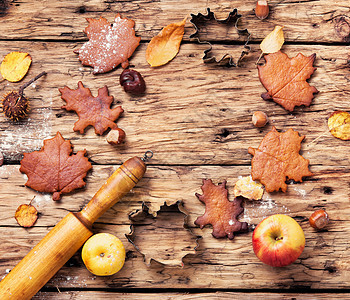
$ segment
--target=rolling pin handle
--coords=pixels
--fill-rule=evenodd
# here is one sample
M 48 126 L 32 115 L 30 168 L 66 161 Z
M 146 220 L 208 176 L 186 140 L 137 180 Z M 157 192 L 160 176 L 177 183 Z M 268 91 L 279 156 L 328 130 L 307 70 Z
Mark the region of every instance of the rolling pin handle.
M 153 157 L 153 152 L 151 150 L 147 150 L 144 155 L 141 159 L 144 163 L 145 162 L 149 160 Z

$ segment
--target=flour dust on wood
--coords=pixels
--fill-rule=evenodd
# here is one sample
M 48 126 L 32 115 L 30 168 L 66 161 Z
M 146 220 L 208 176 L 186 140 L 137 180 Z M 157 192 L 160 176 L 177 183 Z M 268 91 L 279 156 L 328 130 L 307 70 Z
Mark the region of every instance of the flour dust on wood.
M 52 102 L 52 97 L 50 97 L 49 107 L 37 109 L 37 114 L 35 114 L 35 119 L 29 117 L 23 122 L 13 122 L 9 123 L 8 128 L 0 132 L 0 152 L 4 153 L 5 160 L 21 160 L 23 152 L 31 152 L 35 150 L 39 150 L 43 145 L 43 140 L 51 137 L 52 123 L 51 125 L 52 109 L 51 110 Z

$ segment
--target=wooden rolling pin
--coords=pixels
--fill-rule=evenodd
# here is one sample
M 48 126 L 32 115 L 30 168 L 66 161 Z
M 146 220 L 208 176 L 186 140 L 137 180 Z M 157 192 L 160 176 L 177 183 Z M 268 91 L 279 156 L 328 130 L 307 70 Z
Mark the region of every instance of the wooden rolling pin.
M 153 156 L 152 151 L 147 151 L 142 159 L 135 157 L 128 160 L 113 173 L 82 211 L 75 213 L 69 213 L 22 259 L 0 283 L 0 300 L 8 299 L 17 300 L 31 299 L 47 282 L 74 254 L 92 234 L 91 228 L 93 223 L 107 210 L 117 202 L 128 192 L 132 189 L 143 176 L 146 170 L 145 161 Z

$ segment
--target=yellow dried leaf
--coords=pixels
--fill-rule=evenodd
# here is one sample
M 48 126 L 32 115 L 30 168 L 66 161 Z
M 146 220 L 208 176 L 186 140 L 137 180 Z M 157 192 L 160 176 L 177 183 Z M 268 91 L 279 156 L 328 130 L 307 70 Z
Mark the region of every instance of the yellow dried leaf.
M 337 111 L 333 113 L 332 113 L 328 120 L 328 126 L 331 133 L 334 137 L 344 140 L 350 140 L 350 114 L 346 112 L 342 111 Z
M 8 54 L 7 54 L 4 59 L 1 65 L 0 70 L 2 77 L 7 80 L 13 82 L 17 82 L 21 80 L 26 74 L 27 73 L 30 66 L 32 60 L 30 55 L 28 53 L 18 52 L 12 52 Z
M 267 35 L 261 43 L 260 46 L 261 51 L 266 54 L 270 53 L 274 53 L 279 51 L 284 43 L 284 39 L 283 28 L 282 26 L 275 26 L 274 30 Z
M 146 59 L 151 67 L 155 67 L 163 65 L 167 63 L 173 59 L 177 54 L 179 50 L 180 46 L 184 33 L 184 28 L 187 18 L 187 16 L 183 21 L 176 23 L 171 24 L 163 28 L 157 36 L 153 37 L 148 46 L 146 50 Z
M 30 204 L 29 205 L 25 204 L 21 204 L 17 209 L 15 214 L 15 218 L 18 224 L 23 227 L 32 227 L 35 223 L 38 217 L 36 208 Z
M 234 189 L 234 195 L 235 197 L 242 196 L 245 198 L 252 200 L 260 200 L 262 197 L 264 192 L 263 185 L 258 182 L 254 181 L 253 181 L 251 176 L 245 176 L 247 177 L 243 177 L 236 182 Z

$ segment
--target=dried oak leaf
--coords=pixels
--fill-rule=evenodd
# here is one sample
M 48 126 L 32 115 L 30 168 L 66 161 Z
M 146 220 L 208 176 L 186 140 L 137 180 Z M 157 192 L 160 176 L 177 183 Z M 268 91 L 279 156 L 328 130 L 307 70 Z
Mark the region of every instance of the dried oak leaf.
M 337 111 L 332 113 L 328 120 L 328 126 L 331 133 L 334 137 L 344 140 L 350 140 L 350 114 L 346 112 L 342 111 Z
M 314 175 L 308 170 L 309 161 L 301 156 L 299 152 L 301 148 L 301 143 L 305 136 L 299 136 L 299 132 L 289 129 L 283 133 L 279 133 L 274 126 L 271 131 L 265 135 L 258 148 L 258 149 L 249 147 L 248 152 L 254 156 L 251 163 L 252 167 L 251 174 L 253 180 L 259 180 L 264 185 L 267 192 L 279 191 L 280 189 L 285 193 L 287 189 L 286 179 L 291 179 L 302 183 L 302 177 Z
M 65 86 L 64 88 L 60 88 L 61 97 L 67 104 L 61 107 L 69 111 L 74 111 L 79 115 L 79 120 L 74 124 L 73 131 L 80 131 L 80 133 L 84 133 L 84 129 L 91 124 L 95 129 L 95 133 L 101 135 L 109 128 L 114 129 L 118 127 L 114 121 L 124 112 L 121 106 L 111 109 L 109 109 L 114 99 L 113 96 L 109 96 L 107 85 L 99 89 L 98 90 L 98 97 L 93 97 L 89 88 L 84 87 L 81 81 L 79 81 L 77 90 L 73 90 Z
M 203 195 L 196 194 L 197 198 L 206 205 L 206 207 L 204 215 L 197 218 L 194 223 L 202 228 L 207 224 L 211 224 L 213 227 L 212 235 L 216 238 L 222 238 L 226 236 L 230 239 L 234 239 L 234 232 L 244 231 L 248 229 L 248 224 L 245 222 L 240 222 L 236 219 L 243 211 L 243 207 L 241 206 L 242 198 L 236 198 L 232 201 L 228 201 L 228 192 L 226 188 L 226 181 L 225 181 L 217 186 L 210 180 L 203 180 L 203 184 L 201 188 L 202 189 Z
M 79 59 L 84 66 L 89 66 L 94 67 L 93 74 L 104 73 L 112 70 L 120 64 L 125 68 L 129 65 L 128 60 L 138 46 L 141 39 L 140 37 L 136 37 L 134 29 L 135 22 L 133 20 L 125 18 L 121 18 L 118 13 L 112 26 L 105 18 L 101 17 L 98 19 L 87 18 L 89 25 L 85 28 L 84 32 L 89 39 L 79 50 L 73 51 L 79 54 Z
M 309 85 L 307 81 L 316 69 L 313 66 L 316 54 L 306 57 L 300 53 L 295 57 L 290 59 L 285 53 L 278 51 L 279 52 L 269 54 L 265 56 L 266 64 L 262 66 L 258 65 L 259 79 L 268 92 L 262 94 L 261 97 L 265 100 L 271 99 L 275 102 L 279 104 L 288 111 L 293 111 L 294 107 L 304 105 L 309 106 L 314 96 L 313 94 L 319 92 L 316 88 Z
M 173 59 L 177 54 L 179 50 L 180 46 L 184 33 L 184 29 L 187 17 L 182 21 L 177 23 L 173 23 L 168 25 L 161 30 L 157 36 L 153 37 L 147 47 L 146 52 L 146 59 L 152 68 L 153 67 L 161 66 L 167 63 Z
M 25 204 L 21 204 L 17 209 L 15 213 L 15 218 L 18 224 L 23 227 L 28 227 L 26 228 L 32 227 L 35 223 L 38 217 L 37 211 L 35 207 L 30 204 L 29 205 Z
M 44 140 L 44 145 L 40 151 L 35 151 L 31 153 L 24 153 L 24 157 L 21 161 L 20 171 L 28 176 L 28 180 L 25 185 L 37 191 L 42 192 L 53 193 L 53 200 L 60 200 L 61 194 L 70 192 L 85 185 L 84 179 L 88 171 L 93 167 L 85 156 L 86 150 L 77 152 L 77 154 L 72 155 L 72 146 L 69 140 L 65 140 L 58 131 L 56 135 L 53 139 Z
M 7 54 L 3 60 L 0 67 L 0 71 L 3 78 L 11 82 L 17 82 L 21 80 L 27 73 L 29 68 L 32 61 L 31 57 L 28 53 L 18 52 L 12 52 L 8 54 Z

